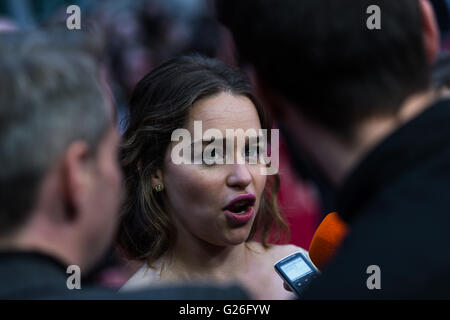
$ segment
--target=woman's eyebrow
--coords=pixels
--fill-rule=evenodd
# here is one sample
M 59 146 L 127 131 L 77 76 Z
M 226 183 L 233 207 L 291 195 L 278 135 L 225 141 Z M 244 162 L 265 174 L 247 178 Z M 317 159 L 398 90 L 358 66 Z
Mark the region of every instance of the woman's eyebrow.
M 210 143 L 214 141 L 221 141 L 225 142 L 228 140 L 227 137 L 223 137 L 218 139 L 214 137 L 210 137 L 212 138 L 200 139 L 196 140 L 191 143 L 191 146 L 201 141 L 203 145 L 206 144 Z M 259 136 L 249 137 L 247 135 L 245 140 L 246 144 L 250 142 L 253 142 L 253 144 L 257 144 L 263 141 L 264 137 L 263 135 L 257 135 Z M 249 139 L 252 138 L 251 140 Z
M 226 138 L 217 139 L 213 137 L 209 138 L 211 139 L 205 139 L 199 140 L 201 139 L 196 140 L 191 143 L 191 146 L 201 141 L 203 145 L 210 143 L 214 141 L 218 141 L 223 140 L 221 141 L 226 141 Z

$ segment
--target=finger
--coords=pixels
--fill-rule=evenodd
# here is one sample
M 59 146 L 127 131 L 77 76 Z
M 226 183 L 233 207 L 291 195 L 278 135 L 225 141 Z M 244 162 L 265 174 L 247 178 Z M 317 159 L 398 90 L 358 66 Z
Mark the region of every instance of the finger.
M 286 282 L 283 282 L 283 286 L 285 290 L 292 292 L 292 290 Z

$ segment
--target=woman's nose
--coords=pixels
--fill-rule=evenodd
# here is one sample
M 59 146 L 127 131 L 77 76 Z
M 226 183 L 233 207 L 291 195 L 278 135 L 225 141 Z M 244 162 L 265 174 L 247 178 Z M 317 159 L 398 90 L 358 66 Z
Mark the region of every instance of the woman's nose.
M 234 164 L 229 167 L 231 167 L 231 171 L 227 178 L 227 183 L 229 187 L 236 188 L 245 189 L 251 182 L 252 181 L 252 177 L 248 169 L 246 164 Z

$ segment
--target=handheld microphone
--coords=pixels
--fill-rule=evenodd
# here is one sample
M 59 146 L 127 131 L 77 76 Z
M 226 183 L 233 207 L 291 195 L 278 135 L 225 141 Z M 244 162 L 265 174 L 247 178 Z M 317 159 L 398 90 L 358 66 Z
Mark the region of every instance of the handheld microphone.
M 348 230 L 347 224 L 342 220 L 336 212 L 332 212 L 325 217 L 317 229 L 310 244 L 309 252 L 309 256 L 311 260 L 318 269 L 321 270 L 333 259 L 339 248 L 342 241 L 347 234 Z

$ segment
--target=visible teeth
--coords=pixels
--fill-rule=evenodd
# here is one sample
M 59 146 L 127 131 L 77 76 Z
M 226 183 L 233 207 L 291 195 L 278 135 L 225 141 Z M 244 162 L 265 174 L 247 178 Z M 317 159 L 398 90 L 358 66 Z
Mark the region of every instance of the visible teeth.
M 245 208 L 241 211 L 233 211 L 232 210 L 233 214 L 240 215 L 246 213 L 248 208 Z

